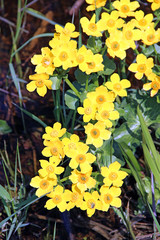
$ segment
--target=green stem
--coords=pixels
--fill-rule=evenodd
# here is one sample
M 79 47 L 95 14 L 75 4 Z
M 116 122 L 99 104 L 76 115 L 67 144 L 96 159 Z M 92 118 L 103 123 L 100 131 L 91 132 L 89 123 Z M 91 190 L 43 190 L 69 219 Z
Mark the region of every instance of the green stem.
M 78 91 L 70 81 L 70 80 L 66 78 L 64 79 L 65 81 L 68 85 L 74 92 L 79 99 L 80 99 L 80 95 Z
M 125 215 L 123 211 L 122 207 L 120 207 L 120 211 L 123 217 L 124 222 L 125 220 L 126 226 L 127 228 L 132 237 L 133 240 L 136 240 L 135 236 L 132 229 L 130 221 L 129 222 Z
M 68 177 L 70 176 L 66 177 L 60 180 L 61 183 L 66 181 L 70 178 Z
M 89 81 L 88 76 L 87 76 L 85 88 L 86 91 L 88 91 L 88 83 Z

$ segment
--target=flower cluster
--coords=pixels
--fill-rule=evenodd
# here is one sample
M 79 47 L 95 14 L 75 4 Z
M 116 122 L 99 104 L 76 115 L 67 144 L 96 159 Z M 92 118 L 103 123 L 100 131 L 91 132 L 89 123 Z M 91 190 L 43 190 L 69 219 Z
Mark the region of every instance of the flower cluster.
M 101 167 L 101 174 L 103 178 L 103 182 L 97 182 L 95 178 L 96 174 L 92 173 L 92 165 L 96 160 L 96 156 L 92 153 L 91 153 L 88 145 L 80 141 L 78 135 L 73 134 L 69 137 L 65 137 L 66 133 L 66 129 L 61 127 L 61 123 L 57 122 L 51 127 L 45 128 L 46 133 L 42 137 L 44 140 L 45 147 L 42 152 L 42 156 L 49 157 L 49 161 L 45 160 L 40 160 L 41 169 L 38 172 L 40 176 L 33 177 L 30 184 L 32 187 L 37 188 L 35 195 L 39 197 L 45 194 L 49 199 L 44 206 L 49 210 L 57 207 L 62 212 L 74 208 L 75 206 L 87 211 L 88 216 L 92 216 L 96 210 L 108 211 L 109 206 L 121 207 L 121 201 L 119 197 L 121 193 L 120 187 L 122 186 L 123 180 L 127 175 L 127 173 L 119 170 L 121 165 L 117 161 L 109 165 L 109 168 L 105 167 Z M 61 166 L 66 158 L 69 162 L 69 166 L 71 170 L 70 175 L 64 178 L 61 178 L 65 168 Z M 66 189 L 62 184 L 66 179 L 70 180 L 71 185 L 71 189 Z

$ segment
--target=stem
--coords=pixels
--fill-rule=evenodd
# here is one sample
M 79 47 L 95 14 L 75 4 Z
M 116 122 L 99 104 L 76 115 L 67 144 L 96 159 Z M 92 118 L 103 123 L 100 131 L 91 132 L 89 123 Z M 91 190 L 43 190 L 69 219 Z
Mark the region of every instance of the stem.
M 61 183 L 64 182 L 69 179 L 69 176 L 66 177 L 60 180 Z
M 152 171 L 151 173 L 151 184 L 152 198 L 152 205 L 153 213 L 155 216 L 156 218 L 156 211 L 155 198 L 154 183 L 154 177 Z M 154 239 L 155 239 L 156 225 L 154 221 L 154 220 L 153 218 L 153 223 L 154 235 Z
M 125 220 L 126 226 L 127 228 L 132 237 L 133 240 L 136 240 L 135 236 L 132 229 L 130 221 L 129 222 L 125 215 L 123 211 L 122 207 L 120 207 L 120 211 L 122 215 L 124 222 Z
M 64 79 L 65 81 L 68 85 L 74 92 L 79 99 L 80 99 L 80 95 L 78 91 L 70 81 L 70 80 L 66 78 Z

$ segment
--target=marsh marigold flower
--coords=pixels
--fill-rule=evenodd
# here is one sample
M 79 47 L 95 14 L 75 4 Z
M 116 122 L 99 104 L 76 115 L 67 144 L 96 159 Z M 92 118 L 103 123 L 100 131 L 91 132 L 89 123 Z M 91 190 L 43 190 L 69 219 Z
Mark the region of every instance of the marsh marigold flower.
M 86 149 L 86 153 L 87 152 L 89 148 L 85 143 L 81 142 L 80 141 L 79 136 L 75 134 L 73 134 L 69 137 L 71 138 L 68 138 L 66 137 L 62 139 L 62 142 L 64 146 L 64 152 L 66 155 L 67 156 L 71 158 L 74 157 L 72 156 L 78 152 L 76 151 L 80 151 L 82 149 L 80 148 Z
M 90 4 L 86 9 L 88 11 L 93 11 L 98 8 L 105 6 L 105 5 L 107 1 L 108 0 L 86 0 L 87 3 Z
M 102 203 L 99 199 L 99 195 L 97 191 L 95 191 L 91 193 L 87 192 L 84 193 L 84 200 L 80 207 L 80 209 L 88 211 L 87 212 L 88 217 L 90 217 L 94 214 L 96 209 L 99 210 L 103 209 L 102 208 Z
M 149 81 L 150 79 L 151 81 L 150 83 L 146 83 L 143 85 L 143 89 L 146 91 L 150 90 L 151 89 L 152 89 L 150 93 L 151 97 L 155 96 L 158 92 L 160 89 L 160 76 L 157 75 L 153 73 L 151 73 L 148 77 Z
M 57 179 L 49 179 L 48 177 L 44 177 L 44 178 L 40 176 L 35 176 L 37 177 L 33 177 L 31 180 L 30 185 L 35 188 L 39 188 L 36 191 L 35 195 L 39 197 L 52 191 L 53 190 L 53 186 L 56 186 L 57 184 Z
M 80 207 L 82 205 L 83 201 L 83 197 L 84 193 L 79 190 L 75 184 L 73 184 L 72 187 L 72 191 L 68 190 L 66 190 L 66 197 L 68 197 L 69 201 L 67 205 L 67 209 L 68 211 L 76 206 L 76 207 Z
M 67 208 L 67 201 L 69 200 L 66 196 L 66 191 L 64 191 L 63 187 L 59 185 L 57 186 L 56 186 L 54 190 L 49 194 L 47 196 L 50 198 L 46 203 L 44 207 L 48 209 L 49 210 L 50 210 L 56 207 L 62 212 L 64 212 Z
M 57 122 L 55 124 L 54 122 L 53 128 L 49 126 L 48 125 L 45 129 L 46 133 L 44 135 L 43 133 L 42 139 L 50 140 L 53 141 L 61 137 L 65 134 L 66 130 L 66 128 L 61 128 L 62 124 L 61 126 L 61 123 Z
M 117 30 L 116 30 L 112 32 L 111 32 L 109 37 L 106 39 L 105 43 L 108 48 L 108 50 L 107 50 L 111 57 L 119 57 L 120 59 L 124 59 L 126 56 L 126 51 L 129 47 L 128 41 L 125 40 L 123 36 L 123 33 L 121 31 Z
M 50 89 L 52 89 L 52 82 L 53 81 L 49 80 L 49 75 L 45 73 L 41 74 L 37 74 L 31 75 L 30 74 L 29 79 L 32 80 L 31 82 L 26 85 L 27 90 L 30 92 L 32 92 L 36 90 L 39 95 L 43 97 L 44 97 L 44 96 L 47 92 L 47 88 Z
M 103 140 L 108 140 L 110 138 L 111 134 L 111 132 L 105 129 L 105 124 L 103 122 L 99 121 L 97 123 L 93 125 L 94 124 L 88 123 L 85 127 L 84 125 L 85 131 L 85 132 L 87 135 L 86 144 L 92 144 L 97 148 L 101 147 L 103 144 Z
M 88 50 L 84 45 L 79 49 L 78 50 L 76 54 L 75 61 L 75 65 L 78 65 L 79 69 L 83 72 L 85 72 L 88 68 L 88 64 L 86 63 L 91 62 L 92 62 L 93 56 L 93 54 L 91 50 Z
M 94 72 L 98 72 L 103 70 L 104 69 L 104 65 L 102 64 L 103 60 L 103 58 L 101 54 L 95 54 L 92 56 L 92 60 L 88 62 L 87 63 L 87 69 L 85 71 L 87 75 L 88 73 L 88 75 Z
M 91 177 L 92 169 L 88 172 L 84 173 L 81 172 L 76 169 L 72 171 L 70 176 L 69 177 L 69 178 L 76 187 L 82 192 L 86 191 L 88 189 L 94 188 L 96 184 L 96 180 L 95 179 Z
M 136 27 L 142 30 L 145 30 L 152 22 L 153 18 L 153 14 L 151 13 L 150 13 L 146 15 L 143 14 L 145 13 L 141 10 L 137 11 L 135 13 L 135 21 L 136 19 L 135 23 Z
M 90 100 L 86 98 L 83 102 L 83 107 L 78 107 L 77 109 L 78 113 L 83 115 L 83 120 L 84 122 L 88 122 L 92 119 L 93 120 L 95 120 L 96 107 L 94 104 L 93 106 Z
M 55 26 L 56 33 L 58 33 L 58 34 L 63 41 L 69 41 L 71 37 L 72 38 L 77 38 L 79 36 L 79 32 L 76 32 L 75 29 L 75 25 L 69 22 L 65 24 L 64 28 L 57 24 Z
M 147 77 L 152 71 L 152 69 L 154 65 L 153 58 L 148 58 L 147 60 L 147 58 L 144 54 L 140 53 L 142 54 L 138 54 L 136 58 L 136 63 L 132 63 L 129 67 L 128 70 L 132 72 L 135 72 L 135 76 L 139 81 L 144 75 L 144 73 Z
M 64 158 L 65 154 L 64 155 L 63 145 L 62 141 L 61 141 L 58 139 L 57 139 L 53 141 L 44 140 L 44 142 L 43 142 L 46 147 L 42 150 L 42 155 L 46 157 L 49 157 L 54 156 L 60 158 Z
M 57 163 L 53 163 L 52 160 L 49 160 L 49 162 L 46 160 L 39 160 L 40 162 L 41 167 L 42 167 L 38 172 L 41 177 L 47 177 L 51 179 L 57 179 L 57 176 L 55 175 L 60 175 L 64 170 L 64 168 L 60 166 L 56 166 L 59 164 Z
M 81 147 L 81 150 L 76 152 L 72 157 L 70 161 L 69 166 L 73 169 L 79 168 L 77 167 L 80 166 L 81 172 L 84 173 L 85 173 L 91 170 L 91 165 L 94 161 L 95 163 L 96 158 L 93 154 L 89 153 L 87 153 L 88 149 Z
M 121 0 L 119 1 L 114 1 L 112 5 L 113 5 L 113 7 L 119 11 L 119 16 L 123 18 L 125 18 L 129 16 L 134 16 L 135 14 L 135 10 L 141 6 L 139 5 L 138 1 L 132 1 L 132 2 L 129 0 Z
M 110 186 L 112 185 L 116 187 L 121 187 L 123 183 L 123 181 L 122 181 L 128 174 L 126 172 L 122 171 L 120 171 L 120 168 L 121 166 L 119 162 L 116 161 L 112 163 L 108 166 L 110 167 L 101 167 L 101 173 L 104 178 L 103 183 L 104 181 L 105 186 L 111 187 Z
M 84 32 L 89 36 L 94 36 L 98 37 L 102 36 L 102 33 L 101 32 L 105 30 L 105 29 L 102 19 L 97 22 L 96 24 L 95 20 L 96 22 L 96 16 L 94 13 L 92 17 L 89 21 L 87 17 L 82 17 L 80 20 L 80 21 L 83 31 Z
M 102 13 L 101 18 L 104 22 L 105 30 L 108 30 L 109 33 L 122 27 L 124 23 L 124 20 L 120 18 L 119 17 L 119 12 L 117 11 L 112 11 L 110 14 L 105 12 Z
M 160 8 L 160 0 L 148 0 L 146 1 L 153 3 L 151 5 L 151 9 L 154 11 Z
M 102 211 L 108 211 L 109 207 L 111 206 L 119 208 L 121 205 L 121 199 L 119 197 L 121 193 L 121 189 L 113 186 L 110 188 L 103 185 L 100 189 L 101 194 L 100 196 L 100 200 L 102 203 Z
M 49 75 L 52 75 L 55 69 L 55 68 L 53 64 L 53 59 L 54 57 L 51 51 L 48 47 L 45 47 L 41 49 L 42 54 L 41 55 L 39 54 L 34 55 L 31 59 L 32 64 L 37 65 L 35 69 L 35 72 L 39 74 L 45 73 Z
M 117 95 L 122 97 L 127 96 L 127 93 L 126 88 L 129 88 L 131 85 L 130 81 L 129 81 L 126 79 L 119 80 L 121 79 L 120 78 L 118 74 L 117 73 L 113 73 L 115 74 L 112 74 L 110 78 L 111 80 L 111 82 L 106 82 L 105 85 L 108 89 L 113 91 L 115 93 L 116 97 Z
M 154 22 L 153 24 L 151 23 L 149 27 L 145 29 L 147 30 L 143 31 L 142 38 L 142 42 L 147 45 L 152 45 L 158 42 L 159 40 L 159 34 L 158 30 L 155 30 L 154 27 Z
M 97 113 L 96 114 L 96 118 L 99 122 L 100 121 L 104 122 L 106 127 L 109 128 L 113 127 L 112 126 L 112 122 L 109 120 L 115 120 L 119 118 L 119 112 L 115 110 L 114 109 L 114 105 L 113 103 L 109 103 L 107 102 L 105 103 L 99 108 Z

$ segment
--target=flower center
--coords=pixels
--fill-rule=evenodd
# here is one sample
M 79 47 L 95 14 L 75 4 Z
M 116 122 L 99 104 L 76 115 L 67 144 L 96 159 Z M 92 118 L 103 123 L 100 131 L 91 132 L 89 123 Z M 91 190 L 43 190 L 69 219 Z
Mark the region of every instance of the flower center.
M 51 138 L 52 136 L 53 138 L 58 137 L 58 131 L 57 130 L 53 130 L 50 134 Z
M 125 13 L 129 12 L 130 9 L 128 5 L 123 5 L 121 6 L 121 10 L 124 14 Z
M 155 38 L 155 35 L 154 34 L 150 34 L 147 36 L 147 40 L 150 42 L 153 42 Z
M 146 65 L 144 64 L 139 64 L 137 68 L 137 71 L 143 73 L 146 71 Z
M 113 85 L 113 89 L 117 91 L 119 91 L 123 88 L 122 87 L 120 83 L 116 83 Z
M 97 27 L 95 23 L 90 23 L 88 27 L 89 30 L 95 32 L 97 29 Z
M 81 54 L 79 54 L 76 59 L 79 64 L 83 62 L 84 60 L 84 56 Z
M 118 178 L 118 174 L 115 172 L 111 172 L 108 177 L 109 177 L 110 180 L 113 181 L 117 179 Z
M 80 174 L 78 178 L 78 181 L 83 184 L 84 184 L 88 181 L 89 177 L 83 174 Z
M 57 156 L 58 155 L 58 151 L 57 147 L 52 147 L 51 150 L 50 150 L 52 155 Z
M 68 59 L 68 55 L 67 52 L 63 51 L 62 51 L 59 56 L 59 59 L 62 61 L 66 61 Z
M 160 0 L 154 0 L 155 3 L 160 3 Z
M 42 60 L 42 64 L 44 67 L 48 67 L 50 64 L 50 58 L 44 57 Z
M 76 150 L 77 148 L 76 149 L 76 144 L 72 142 L 68 144 L 68 148 L 71 149 Z
M 87 207 L 91 209 L 95 208 L 95 204 L 96 205 L 94 200 L 93 199 L 89 199 L 87 202 Z
M 126 31 L 125 36 L 127 40 L 131 40 L 133 36 L 133 35 L 132 31 Z
M 140 21 L 138 22 L 140 26 L 145 26 L 147 23 L 148 22 L 144 19 L 140 19 L 142 20 L 138 20 Z
M 115 21 L 113 19 L 109 19 L 107 22 L 108 27 L 114 27 L 115 25 Z
M 102 95 L 100 95 L 96 98 L 96 102 L 99 104 L 103 104 L 106 100 L 104 96 Z
M 42 80 L 37 80 L 36 82 L 36 86 L 39 87 L 39 88 L 44 86 L 44 81 Z
M 72 193 L 71 201 L 74 202 L 76 202 L 78 199 L 78 193 L 74 192 L 75 193 Z
M 114 41 L 111 45 L 112 50 L 114 51 L 118 51 L 120 47 L 119 43 L 116 41 Z
M 55 195 L 52 199 L 52 201 L 56 204 L 60 203 L 62 200 L 61 196 L 59 195 Z
M 92 108 L 90 107 L 86 107 L 84 111 L 86 115 L 88 115 L 92 113 Z
M 106 204 L 110 204 L 112 202 L 113 198 L 111 194 L 108 193 L 104 195 L 104 201 Z
M 94 128 L 94 129 L 91 130 L 91 134 L 92 138 L 93 138 L 97 139 L 100 135 L 100 133 L 99 129 Z
M 104 110 L 101 114 L 101 117 L 104 119 L 108 119 L 110 115 L 108 111 Z
M 81 154 L 80 154 L 76 157 L 76 161 L 79 163 L 82 163 L 86 161 L 86 159 L 85 155 Z
M 155 90 L 159 90 L 160 88 L 160 83 L 156 81 L 153 81 L 151 84 L 152 89 Z
M 96 65 L 95 64 L 94 62 L 90 62 L 88 63 L 87 64 L 89 69 L 94 69 Z
M 40 188 L 43 189 L 47 189 L 49 185 L 49 182 L 46 180 L 42 180 L 40 183 Z
M 50 173 L 54 172 L 54 167 L 50 165 L 48 166 L 47 166 L 46 170 L 49 174 Z

